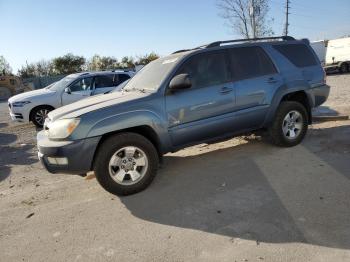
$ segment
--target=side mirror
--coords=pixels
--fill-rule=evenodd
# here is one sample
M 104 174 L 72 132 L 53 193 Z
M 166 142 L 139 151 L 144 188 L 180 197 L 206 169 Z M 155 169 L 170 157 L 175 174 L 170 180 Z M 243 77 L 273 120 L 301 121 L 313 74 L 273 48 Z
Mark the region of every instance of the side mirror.
M 188 74 L 181 74 L 177 75 L 170 81 L 169 88 L 172 91 L 186 89 L 190 88 L 192 85 L 190 77 Z
M 71 94 L 71 91 L 69 87 L 66 87 L 64 90 L 65 93 L 70 94 Z

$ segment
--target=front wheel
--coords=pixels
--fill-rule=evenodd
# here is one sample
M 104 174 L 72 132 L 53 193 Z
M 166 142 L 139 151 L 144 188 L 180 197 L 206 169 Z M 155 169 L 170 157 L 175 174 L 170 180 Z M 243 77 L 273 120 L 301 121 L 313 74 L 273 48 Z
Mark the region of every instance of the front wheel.
M 308 116 L 305 107 L 301 104 L 297 102 L 293 101 L 283 101 L 278 107 L 274 121 L 272 125 L 269 129 L 270 136 L 274 144 L 285 147 L 289 147 L 294 146 L 298 144 L 302 141 L 306 134 L 308 127 Z
M 33 123 L 33 124 L 39 128 L 42 128 L 44 124 L 46 118 L 49 112 L 53 110 L 53 108 L 48 106 L 40 106 L 35 108 L 31 111 L 30 118 L 30 119 Z
M 121 133 L 108 138 L 100 145 L 94 161 L 94 170 L 97 180 L 104 189 L 113 194 L 120 195 L 130 195 L 141 191 L 147 187 L 152 181 L 157 173 L 158 163 L 158 154 L 156 149 L 150 141 L 141 135 L 134 133 Z

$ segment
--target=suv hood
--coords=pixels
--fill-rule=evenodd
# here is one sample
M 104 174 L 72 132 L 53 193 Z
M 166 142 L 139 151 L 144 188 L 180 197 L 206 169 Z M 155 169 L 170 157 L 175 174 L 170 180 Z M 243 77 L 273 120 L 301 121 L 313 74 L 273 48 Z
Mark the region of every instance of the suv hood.
M 36 99 L 36 98 L 40 99 L 44 96 L 47 96 L 52 95 L 56 93 L 56 91 L 52 91 L 48 89 L 42 88 L 44 89 L 40 89 L 26 92 L 13 96 L 8 100 L 10 103 L 22 101 L 29 101 L 32 99 Z
M 54 121 L 60 118 L 73 118 L 78 117 L 86 113 L 97 110 L 107 107 L 116 105 L 117 104 L 129 101 L 142 97 L 149 95 L 149 93 L 133 92 L 115 92 L 117 93 L 112 93 L 99 95 L 90 97 L 68 105 L 61 107 L 50 112 L 48 116 L 51 121 Z

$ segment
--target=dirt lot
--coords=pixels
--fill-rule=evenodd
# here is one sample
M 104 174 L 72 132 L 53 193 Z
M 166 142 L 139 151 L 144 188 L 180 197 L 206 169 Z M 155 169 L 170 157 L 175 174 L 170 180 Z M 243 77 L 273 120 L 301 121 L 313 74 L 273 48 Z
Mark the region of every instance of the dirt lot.
M 132 196 L 119 198 L 104 191 L 93 178 L 89 179 L 73 176 L 48 174 L 38 163 L 35 142 L 36 129 L 30 124 L 20 125 L 9 122 L 7 106 L 3 101 L 0 105 L 0 261 L 250 261 L 350 261 L 350 120 L 312 124 L 304 142 L 297 147 L 285 149 L 273 146 L 257 137 L 241 137 L 210 145 L 200 145 L 165 156 L 164 164 L 153 184 L 145 191 Z M 349 113 L 350 93 L 350 76 L 332 76 L 327 79 L 332 87 L 330 99 L 325 105 L 338 111 Z

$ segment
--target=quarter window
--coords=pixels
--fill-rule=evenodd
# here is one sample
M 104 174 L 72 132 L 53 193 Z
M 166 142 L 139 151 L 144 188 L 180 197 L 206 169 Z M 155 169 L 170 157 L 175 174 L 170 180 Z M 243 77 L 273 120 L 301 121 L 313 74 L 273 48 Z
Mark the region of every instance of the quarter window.
M 254 78 L 266 75 L 275 74 L 277 71 L 271 60 L 262 48 L 258 47 L 243 47 L 239 48 L 229 49 L 229 56 L 231 67 L 232 75 L 234 80 L 241 80 L 245 79 Z
M 212 52 L 210 53 L 205 53 L 196 55 L 188 59 L 181 67 L 178 71 L 176 75 L 186 73 L 191 77 L 192 84 L 192 88 L 200 88 L 217 85 L 228 82 L 228 75 L 226 59 L 224 52 Z
M 92 80 L 92 78 L 90 77 L 88 78 L 83 78 L 73 83 L 70 87 L 71 92 L 75 92 L 91 90 Z
M 291 62 L 296 66 L 299 67 L 304 67 L 313 66 L 317 64 L 315 57 L 311 51 L 306 45 L 302 44 L 285 44 L 283 45 L 275 45 L 273 46 L 277 51 L 283 55 Z

